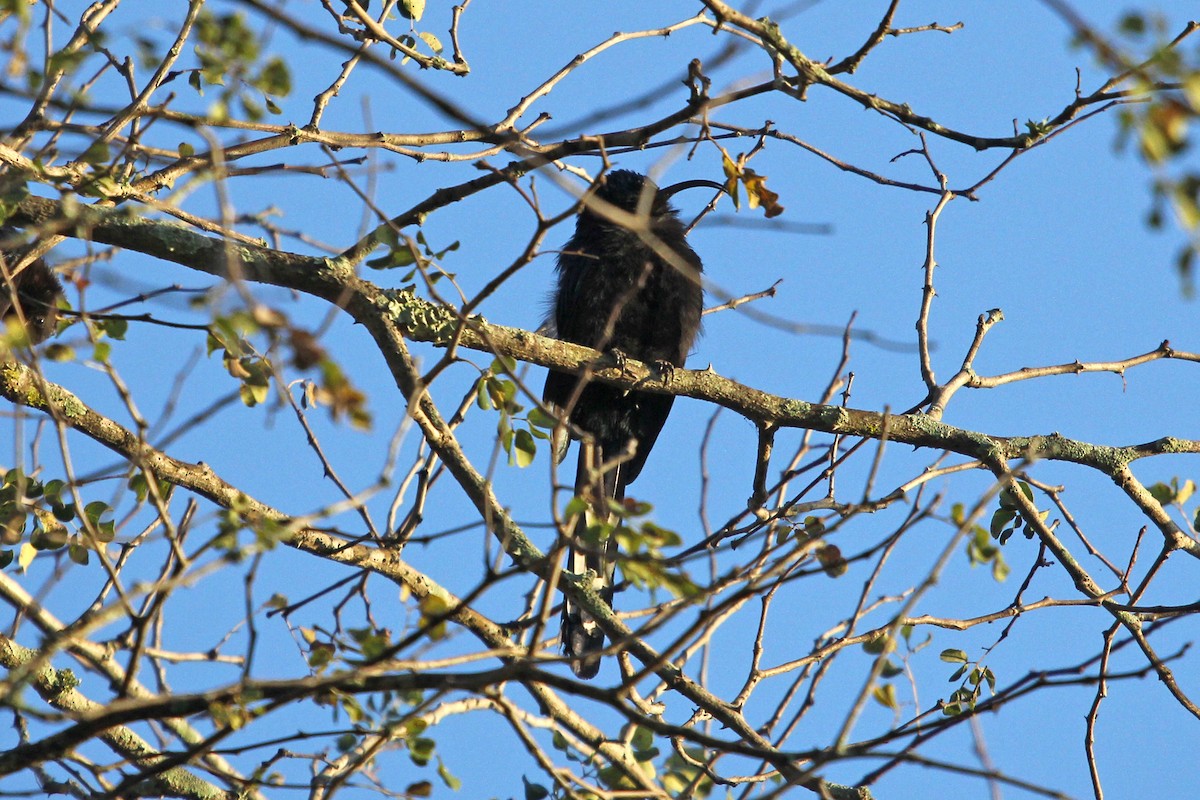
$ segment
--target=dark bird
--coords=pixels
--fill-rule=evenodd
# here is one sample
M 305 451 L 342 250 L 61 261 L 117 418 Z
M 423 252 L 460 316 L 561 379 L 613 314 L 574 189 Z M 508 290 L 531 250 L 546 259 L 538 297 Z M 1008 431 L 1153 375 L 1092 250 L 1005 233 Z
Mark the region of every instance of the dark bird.
M 701 260 L 687 243 L 685 226 L 668 199 L 682 189 L 705 186 L 721 190 L 721 185 L 710 181 L 690 181 L 659 189 L 653 181 L 635 172 L 620 169 L 603 177 L 578 215 L 575 232 L 559 256 L 551 322 L 558 338 L 606 352 L 619 366 L 626 356 L 655 365 L 664 375 L 683 364 L 700 329 L 702 308 Z M 582 435 L 574 488 L 576 496 L 588 499 L 593 519 L 607 521 L 610 501 L 622 502 L 626 487 L 637 478 L 673 405 L 674 396 L 626 389 L 551 370 L 544 387 L 543 400 Z M 564 599 L 561 630 L 562 648 L 578 678 L 591 678 L 598 672 L 605 637 L 593 618 L 570 600 Z M 607 604 L 612 604 L 616 548 L 615 536 L 597 544 L 584 541 L 588 515 L 581 515 L 573 532 L 567 567 L 573 573 L 595 572 L 595 587 Z M 626 214 L 624 222 L 614 217 L 614 211 Z M 630 224 L 628 214 L 639 218 Z
M 61 291 L 61 286 L 53 271 L 41 257 L 36 259 L 14 274 L 24 252 L 24 248 L 13 246 L 0 250 L 0 256 L 4 263 L 4 271 L 0 276 L 0 317 L 6 325 L 12 320 L 23 319 L 30 344 L 37 344 L 50 336 L 54 331 L 57 320 L 57 301 Z M 0 230 L 0 242 L 18 242 L 21 235 L 17 229 L 4 225 Z

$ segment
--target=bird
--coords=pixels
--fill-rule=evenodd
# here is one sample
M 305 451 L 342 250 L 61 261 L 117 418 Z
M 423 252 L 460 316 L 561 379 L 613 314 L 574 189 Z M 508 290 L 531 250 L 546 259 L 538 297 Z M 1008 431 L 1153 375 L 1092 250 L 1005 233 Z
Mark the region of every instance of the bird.
M 557 257 L 557 277 L 547 327 L 557 338 L 604 352 L 620 367 L 627 356 L 655 366 L 664 377 L 683 365 L 701 328 L 703 293 L 701 283 L 702 261 L 686 241 L 686 227 L 668 200 L 680 190 L 704 186 L 724 191 L 724 186 L 712 181 L 692 180 L 659 189 L 653 180 L 632 170 L 616 170 L 603 175 L 577 215 L 575 231 Z M 602 522 L 609 519 L 609 501 L 623 502 L 626 487 L 638 477 L 672 408 L 674 396 L 612 386 L 566 372 L 550 370 L 543 390 L 543 403 L 581 436 L 574 486 L 575 496 L 587 499 L 592 518 Z M 598 673 L 605 637 L 593 617 L 568 598 L 563 603 L 560 634 L 563 651 L 577 677 L 588 680 Z M 567 570 L 576 574 L 594 573 L 594 586 L 606 604 L 612 605 L 617 544 L 613 535 L 598 543 L 584 541 L 588 514 L 580 514 L 569 539 Z M 567 437 L 559 437 L 557 458 L 565 455 Z M 629 224 L 629 214 L 637 217 L 637 223 Z
M 49 337 L 54 331 L 57 321 L 58 312 L 57 301 L 62 292 L 61 285 L 53 271 L 42 258 L 37 258 L 25 266 L 19 273 L 12 274 L 23 254 L 23 249 L 19 247 L 0 248 L 0 256 L 3 260 L 6 276 L 11 278 L 11 282 L 0 276 L 0 316 L 6 328 L 11 321 L 24 320 L 25 331 L 30 344 L 37 344 Z M 10 226 L 0 226 L 0 242 L 16 242 L 21 235 L 17 229 Z

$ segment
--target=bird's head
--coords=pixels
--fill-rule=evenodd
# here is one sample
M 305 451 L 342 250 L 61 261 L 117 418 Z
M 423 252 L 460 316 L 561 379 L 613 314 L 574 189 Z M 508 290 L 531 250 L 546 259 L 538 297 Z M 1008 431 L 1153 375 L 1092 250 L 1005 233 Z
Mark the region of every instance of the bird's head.
M 725 188 L 716 182 L 705 180 L 694 180 L 682 182 L 660 189 L 652 179 L 631 170 L 616 170 L 602 176 L 596 191 L 596 198 L 629 213 L 636 213 L 641 205 L 646 202 L 643 197 L 649 195 L 649 216 L 659 216 L 675 211 L 669 204 L 669 199 L 678 192 L 689 188 L 708 187 L 722 192 Z
M 30 342 L 36 344 L 53 334 L 57 319 L 57 301 L 62 292 L 61 286 L 53 271 L 42 258 L 37 258 L 22 269 L 19 273 L 11 274 L 12 286 L 0 278 L 0 333 L 10 319 L 18 319 L 18 303 Z M 9 270 L 15 268 L 22 251 L 19 246 L 12 249 L 0 249 L 0 259 L 4 260 Z M 0 242 L 10 243 L 20 241 L 22 233 L 12 226 L 0 226 Z
M 616 170 L 601 177 L 595 196 L 601 200 L 629 213 L 636 212 L 640 204 L 644 202 L 643 196 L 649 194 L 654 206 L 659 194 L 658 188 L 654 181 L 639 173 L 629 170 Z
M 57 301 L 63 290 L 60 283 L 52 270 L 43 259 L 39 258 L 27 266 L 16 279 L 19 287 L 18 295 L 26 321 L 30 341 L 36 344 L 51 336 L 54 332 L 58 318 Z

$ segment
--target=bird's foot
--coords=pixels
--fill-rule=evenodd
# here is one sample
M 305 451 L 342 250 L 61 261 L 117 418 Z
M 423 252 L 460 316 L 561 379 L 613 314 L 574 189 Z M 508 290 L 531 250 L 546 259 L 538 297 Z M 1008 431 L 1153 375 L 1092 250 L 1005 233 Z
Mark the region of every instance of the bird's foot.
M 605 360 L 611 362 L 612 366 L 624 373 L 626 368 L 628 357 L 623 351 L 617 348 L 609 348 L 605 353 Z
M 676 370 L 676 365 L 671 362 L 664 359 L 658 359 L 653 362 L 653 365 L 663 383 L 669 384 L 673 381 Z

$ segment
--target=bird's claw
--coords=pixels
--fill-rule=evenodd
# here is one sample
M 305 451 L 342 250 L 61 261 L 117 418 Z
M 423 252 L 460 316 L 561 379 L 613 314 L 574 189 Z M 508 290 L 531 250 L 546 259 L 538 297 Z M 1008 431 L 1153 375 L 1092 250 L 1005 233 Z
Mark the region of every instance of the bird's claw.
M 606 351 L 606 356 L 612 363 L 614 367 L 623 373 L 625 372 L 628 357 L 623 351 L 617 348 L 611 348 Z
M 652 362 L 661 380 L 665 383 L 671 383 L 674 378 L 676 370 L 676 365 L 671 362 L 664 359 L 659 359 Z

